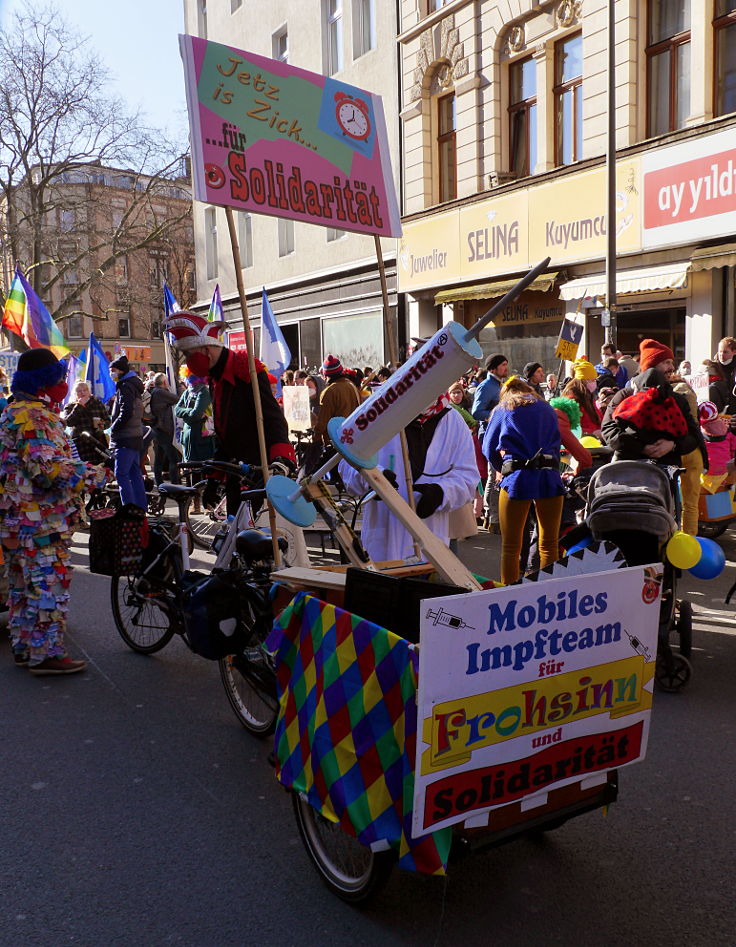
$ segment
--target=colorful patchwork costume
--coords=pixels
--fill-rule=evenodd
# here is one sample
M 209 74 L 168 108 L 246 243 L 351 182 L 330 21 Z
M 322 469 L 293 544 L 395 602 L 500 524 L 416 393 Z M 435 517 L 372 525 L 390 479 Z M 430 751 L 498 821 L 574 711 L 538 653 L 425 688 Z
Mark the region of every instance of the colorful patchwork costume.
M 16 665 L 29 664 L 30 670 L 39 673 L 71 673 L 84 667 L 84 663 L 66 658 L 64 639 L 71 573 L 69 546 L 78 520 L 83 491 L 101 485 L 105 478 L 104 471 L 73 459 L 63 423 L 52 405 L 63 397 L 65 365 L 44 349 L 36 349 L 22 354 L 12 385 L 14 399 L 6 408 L 0 420 L 0 537 L 8 564 L 9 582 L 9 628 Z

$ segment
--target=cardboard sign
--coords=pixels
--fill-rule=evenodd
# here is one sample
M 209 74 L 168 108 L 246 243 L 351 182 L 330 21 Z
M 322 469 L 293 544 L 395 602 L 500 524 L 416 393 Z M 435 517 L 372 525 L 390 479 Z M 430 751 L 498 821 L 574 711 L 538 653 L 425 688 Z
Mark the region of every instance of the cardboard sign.
M 363 233 L 400 237 L 401 226 L 390 162 L 385 119 L 380 96 L 282 62 L 192 36 L 180 35 L 180 48 L 184 63 L 191 141 L 195 198 L 203 202 Z
M 305 385 L 284 385 L 282 390 L 284 414 L 290 430 L 307 431 L 311 426 L 311 420 L 309 394 L 309 388 Z
M 4 351 L 0 353 L 0 367 L 5 373 L 7 377 L 9 385 L 17 368 L 18 360 L 21 353 L 12 351 Z
M 566 317 L 563 321 L 555 353 L 555 357 L 569 361 L 574 361 L 577 357 L 580 342 L 582 338 L 583 330 L 583 326 Z
M 422 605 L 413 832 L 419 834 L 468 820 L 487 824 L 489 810 L 521 800 L 524 809 L 543 804 L 550 788 L 581 781 L 603 780 L 607 771 L 641 760 L 646 752 L 656 655 L 662 565 L 658 564 L 563 578 L 425 601 Z

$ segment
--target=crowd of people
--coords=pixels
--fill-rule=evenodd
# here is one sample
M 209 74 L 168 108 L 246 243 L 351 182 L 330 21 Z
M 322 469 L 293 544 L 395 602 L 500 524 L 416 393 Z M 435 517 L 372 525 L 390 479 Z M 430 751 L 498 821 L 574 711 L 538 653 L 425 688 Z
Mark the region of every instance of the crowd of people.
M 563 506 L 571 476 L 592 467 L 591 443 L 609 446 L 617 459 L 644 458 L 682 467 L 682 530 L 695 536 L 702 474 L 733 476 L 736 437 L 730 417 L 736 414 L 736 339 L 721 339 L 715 357 L 704 364 L 708 397 L 699 401 L 689 382 L 693 367 L 683 361 L 677 369 L 671 348 L 653 339 L 642 339 L 636 359 L 604 344 L 597 364 L 583 356 L 572 363 L 568 377 L 559 378 L 534 361 L 515 373 L 503 352 L 487 356 L 484 367 L 468 371 L 415 417 L 405 429 L 415 509 L 433 533 L 450 547 L 484 529 L 501 534 L 500 579 L 505 584 L 516 582 L 529 567 L 530 534 L 535 533 L 540 568 L 558 559 Z M 98 488 L 114 472 L 123 506 L 146 510 L 149 491 L 164 480 L 178 482 L 178 462 L 220 459 L 260 465 L 255 402 L 247 354 L 228 349 L 220 338 L 223 325 L 190 312 L 177 312 L 166 325 L 183 360 L 178 390 L 171 390 L 165 373 L 150 372 L 142 378 L 122 355 L 109 364 L 116 391 L 108 404 L 93 395 L 87 382 L 78 382 L 68 400 L 64 364 L 45 348 L 22 353 L 0 421 L 0 537 L 7 567 L 9 625 L 15 663 L 35 674 L 73 674 L 85 666 L 67 655 L 64 634 L 70 581 L 69 544 L 79 524 L 84 492 Z M 279 382 L 308 388 L 313 441 L 312 470 L 333 451 L 327 425 L 334 417 L 347 417 L 393 373 L 387 366 L 349 368 L 329 353 L 318 371 L 286 371 Z M 277 385 L 262 363 L 255 361 L 268 458 L 272 472 L 294 476 L 298 465 Z M 405 559 L 412 555 L 413 539 L 380 500 L 364 508 L 361 540 L 374 561 Z M 378 463 L 387 479 L 408 500 L 403 454 L 397 435 L 379 449 Z M 359 471 L 343 460 L 336 475 L 340 487 L 360 497 L 368 489 Z M 228 513 L 234 513 L 240 502 L 238 480 L 226 484 Z M 151 451 L 153 482 L 145 482 Z

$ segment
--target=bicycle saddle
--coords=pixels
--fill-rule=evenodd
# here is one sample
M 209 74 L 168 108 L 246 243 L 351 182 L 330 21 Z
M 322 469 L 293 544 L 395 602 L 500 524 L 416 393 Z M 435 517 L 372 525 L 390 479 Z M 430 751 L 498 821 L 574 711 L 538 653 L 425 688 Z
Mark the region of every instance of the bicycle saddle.
M 175 499 L 178 497 L 192 496 L 197 496 L 200 492 L 199 488 L 165 482 L 159 485 L 158 490 L 161 495 Z
M 238 533 L 236 537 L 236 552 L 245 560 L 250 563 L 260 560 L 273 558 L 273 549 L 271 536 L 263 531 L 249 528 Z M 280 551 L 286 552 L 289 542 L 283 537 L 278 537 L 278 544 Z

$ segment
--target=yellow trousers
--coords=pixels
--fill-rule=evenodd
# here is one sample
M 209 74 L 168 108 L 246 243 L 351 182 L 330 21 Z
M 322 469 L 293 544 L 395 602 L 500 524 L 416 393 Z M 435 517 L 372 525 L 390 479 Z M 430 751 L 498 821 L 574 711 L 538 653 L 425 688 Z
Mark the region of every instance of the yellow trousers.
M 700 450 L 697 449 L 681 457 L 681 467 L 685 468 L 685 472 L 681 475 L 680 480 L 682 499 L 682 531 L 696 537 L 698 528 L 698 506 L 701 487 L 701 475 L 704 469 L 703 457 Z
M 533 502 L 538 523 L 540 564 L 542 568 L 559 559 L 559 533 L 564 497 L 560 496 L 538 499 L 511 499 L 506 490 L 501 489 L 499 496 L 499 516 L 502 540 L 501 563 L 501 582 L 506 585 L 516 582 L 520 576 L 521 565 L 520 560 L 524 528 L 531 503 Z

